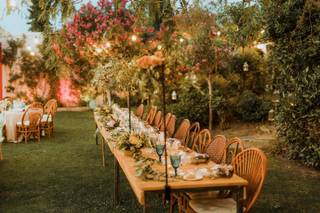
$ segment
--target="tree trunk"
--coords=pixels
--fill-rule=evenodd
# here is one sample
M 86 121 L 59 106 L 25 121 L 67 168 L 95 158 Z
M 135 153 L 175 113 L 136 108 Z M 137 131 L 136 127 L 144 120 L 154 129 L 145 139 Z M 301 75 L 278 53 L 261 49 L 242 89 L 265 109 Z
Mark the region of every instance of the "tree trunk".
M 213 114 L 212 103 L 212 88 L 211 77 L 212 75 L 210 71 L 208 78 L 207 79 L 208 86 L 209 102 L 209 121 L 208 119 L 209 126 L 209 130 L 212 131 Z

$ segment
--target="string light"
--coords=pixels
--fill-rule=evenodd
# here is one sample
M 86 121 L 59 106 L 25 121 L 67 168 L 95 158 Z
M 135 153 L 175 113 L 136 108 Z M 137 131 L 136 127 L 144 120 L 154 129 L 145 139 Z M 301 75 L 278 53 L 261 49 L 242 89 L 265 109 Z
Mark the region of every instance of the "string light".
M 105 48 L 111 48 L 111 43 L 110 42 L 106 42 L 105 44 Z
M 162 48 L 162 45 L 158 45 L 157 48 L 159 50 L 163 49 Z
M 135 42 L 137 41 L 138 37 L 136 35 L 132 35 L 131 38 L 132 41 Z
M 179 39 L 180 43 L 183 43 L 185 41 L 183 40 L 185 39 L 181 38 Z
M 221 34 L 221 32 L 219 30 L 217 33 L 217 36 L 220 36 Z

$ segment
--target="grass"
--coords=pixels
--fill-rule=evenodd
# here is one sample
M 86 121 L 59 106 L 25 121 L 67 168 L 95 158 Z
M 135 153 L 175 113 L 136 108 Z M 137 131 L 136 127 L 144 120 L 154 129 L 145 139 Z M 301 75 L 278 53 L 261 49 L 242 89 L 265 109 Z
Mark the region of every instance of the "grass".
M 60 112 L 57 116 L 54 138 L 43 138 L 39 145 L 32 141 L 28 144 L 13 144 L 9 143 L 3 144 L 3 149 L 5 160 L 0 162 L 0 212 L 131 212 L 143 212 L 124 176 L 121 174 L 121 205 L 113 207 L 113 160 L 109 151 L 107 155 L 108 166 L 104 170 L 100 164 L 99 150 L 100 146 L 96 146 L 93 135 L 95 130 L 92 112 Z M 262 195 L 256 204 L 253 212 L 320 212 L 320 200 L 319 196 L 320 186 L 320 181 L 318 173 L 310 173 L 306 170 L 276 158 L 269 157 L 269 171 Z M 155 196 L 153 203 L 154 208 L 153 212 L 164 212 L 159 196 Z

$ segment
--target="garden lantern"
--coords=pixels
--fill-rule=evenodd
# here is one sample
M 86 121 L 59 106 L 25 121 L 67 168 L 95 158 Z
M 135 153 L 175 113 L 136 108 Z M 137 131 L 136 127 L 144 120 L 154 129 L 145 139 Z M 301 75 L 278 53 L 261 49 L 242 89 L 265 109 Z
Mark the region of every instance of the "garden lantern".
M 248 72 L 249 70 L 249 66 L 247 62 L 244 62 L 243 66 L 243 70 L 244 72 Z
M 273 122 L 274 121 L 275 113 L 274 109 L 270 109 L 272 110 L 269 110 L 268 115 L 268 121 Z
M 275 90 L 273 93 L 272 97 L 272 101 L 276 106 L 280 101 L 280 94 L 279 90 Z
M 175 90 L 174 90 L 171 95 L 171 99 L 174 101 L 178 100 L 177 99 L 177 94 Z
M 291 106 L 295 106 L 296 104 L 295 95 L 294 94 L 290 92 L 288 95 L 288 101 Z

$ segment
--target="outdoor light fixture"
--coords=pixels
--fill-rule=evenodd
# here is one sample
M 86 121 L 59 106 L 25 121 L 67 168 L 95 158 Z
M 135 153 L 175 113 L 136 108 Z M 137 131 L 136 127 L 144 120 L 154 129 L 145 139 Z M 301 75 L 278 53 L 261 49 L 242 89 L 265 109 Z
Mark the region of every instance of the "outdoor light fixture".
M 180 43 L 183 43 L 185 41 L 183 40 L 185 39 L 181 38 L 179 39 Z
M 280 94 L 279 90 L 275 90 L 273 93 L 272 97 L 272 101 L 275 105 L 276 104 L 280 102 Z
M 295 106 L 296 104 L 295 103 L 296 99 L 295 101 L 295 95 L 294 94 L 290 92 L 288 95 L 288 99 L 289 103 L 291 106 Z
M 272 110 L 269 110 L 268 115 L 268 121 L 273 122 L 275 118 L 275 113 L 274 109 L 270 109 Z
M 171 99 L 174 101 L 178 100 L 177 99 L 177 95 L 176 91 L 173 91 L 171 95 Z
M 138 37 L 136 35 L 132 35 L 131 38 L 132 41 L 135 42 L 137 41 Z
M 248 72 L 249 70 L 249 66 L 247 62 L 246 61 L 243 65 L 243 70 L 244 72 Z

